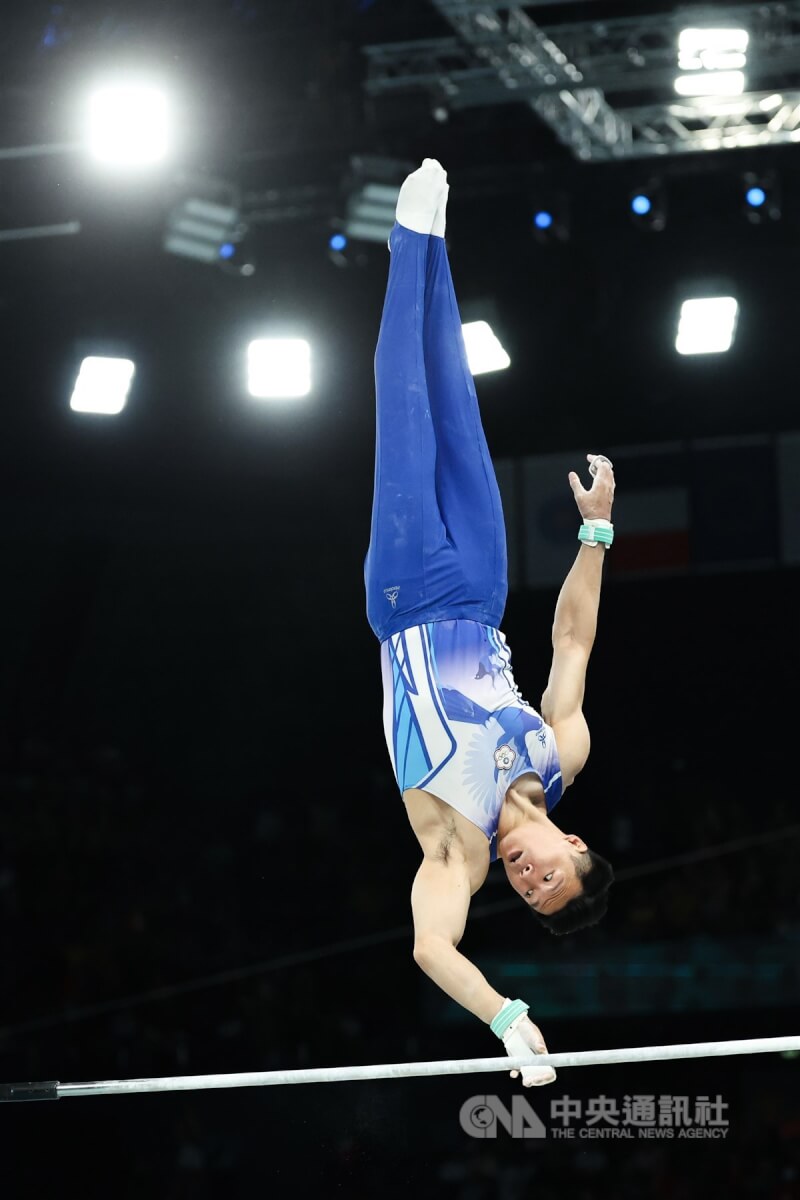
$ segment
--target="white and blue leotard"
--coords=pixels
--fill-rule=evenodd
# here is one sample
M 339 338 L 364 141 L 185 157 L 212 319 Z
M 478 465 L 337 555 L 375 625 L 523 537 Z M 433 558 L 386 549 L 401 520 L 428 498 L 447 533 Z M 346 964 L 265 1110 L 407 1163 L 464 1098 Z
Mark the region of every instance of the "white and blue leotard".
M 490 841 L 490 859 L 495 861 L 497 824 L 507 789 L 520 775 L 533 771 L 543 784 L 548 812 L 559 802 L 563 788 L 557 747 L 552 728 L 521 698 L 512 675 L 510 650 L 502 632 L 471 620 L 454 619 L 412 627 L 389 637 L 380 646 L 384 702 L 384 732 L 399 789 L 423 788 L 441 799 L 482 830 Z

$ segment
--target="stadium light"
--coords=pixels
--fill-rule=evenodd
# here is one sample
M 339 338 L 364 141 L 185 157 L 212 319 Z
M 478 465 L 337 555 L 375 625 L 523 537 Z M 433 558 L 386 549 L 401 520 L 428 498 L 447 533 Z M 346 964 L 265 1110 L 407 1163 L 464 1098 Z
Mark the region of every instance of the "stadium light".
M 348 225 L 348 232 L 336 231 L 327 236 L 327 257 L 337 268 L 346 269 L 353 267 L 361 269 L 367 266 L 370 260 L 370 256 L 365 242 L 373 242 L 373 237 L 361 237 L 358 231 L 350 238 L 351 228 Z M 382 246 L 388 245 L 388 235 Z
M 170 151 L 172 133 L 170 111 L 166 94 L 162 89 L 145 81 L 121 80 L 100 85 L 90 96 L 88 102 L 87 147 L 93 159 L 103 165 L 124 168 L 148 167 L 162 162 Z
M 291 338 L 263 338 L 251 341 L 248 347 L 248 388 L 250 395 L 256 398 L 277 399 L 299 398 L 308 395 L 311 389 L 311 356 L 309 343 L 303 339 Z
M 402 183 L 414 166 L 408 161 L 379 156 L 355 155 L 350 158 L 342 185 L 346 198 L 344 217 L 338 215 L 334 228 L 353 241 L 386 245 L 395 222 L 397 202 Z
M 741 28 L 690 28 L 681 30 L 678 40 L 678 68 L 683 73 L 674 80 L 674 87 L 678 95 L 689 97 L 722 96 L 733 96 L 742 94 L 745 88 L 744 68 L 747 62 L 748 32 Z
M 743 175 L 741 183 L 743 200 L 742 207 L 745 216 L 751 224 L 761 224 L 767 221 L 778 221 L 782 214 L 780 185 L 774 172 L 770 171 L 763 174 L 748 172 Z
M 87 356 L 82 361 L 70 401 L 70 408 L 77 412 L 101 415 L 118 415 L 125 407 L 135 370 L 134 364 L 131 360 L 93 356 Z
M 534 237 L 541 243 L 549 243 L 568 240 L 570 233 L 569 205 L 567 196 L 560 192 L 554 195 L 548 187 L 543 194 L 534 194 L 531 212 L 531 226 Z
M 510 358 L 487 321 L 476 321 L 463 324 L 462 329 L 469 367 L 473 376 L 504 369 L 510 365 Z
M 183 173 L 174 180 L 174 200 L 167 212 L 161 246 L 167 253 L 217 267 L 227 274 L 242 276 L 254 274 L 255 268 L 249 257 L 253 247 L 248 243 L 249 225 L 242 217 L 240 191 L 236 183 L 229 179 L 208 175 Z
M 749 41 L 749 34 L 744 28 L 704 28 L 688 27 L 680 32 L 678 41 L 679 53 L 679 70 L 684 71 L 718 71 L 741 70 L 746 66 L 746 54 Z
M 682 302 L 675 345 L 677 352 L 682 355 L 691 355 L 727 352 L 733 343 L 738 314 L 738 301 L 732 296 L 721 296 L 687 299 Z
M 242 225 L 239 212 L 235 206 L 216 203 L 199 196 L 185 197 L 169 212 L 162 242 L 164 250 L 170 253 L 208 263 L 214 263 L 221 259 L 229 259 L 234 256 Z
M 400 187 L 376 182 L 364 182 L 348 199 L 344 229 L 345 233 L 351 237 L 362 241 L 386 244 L 395 223 L 395 216 Z
M 737 71 L 729 72 L 704 72 L 693 75 L 680 76 L 675 79 L 674 86 L 677 94 L 688 97 L 721 96 L 731 96 L 743 94 L 745 84 L 745 78 L 744 73 Z
M 629 195 L 629 214 L 633 224 L 640 228 L 655 232 L 659 232 L 665 229 L 667 212 L 666 199 L 661 182 L 651 179 L 633 189 Z

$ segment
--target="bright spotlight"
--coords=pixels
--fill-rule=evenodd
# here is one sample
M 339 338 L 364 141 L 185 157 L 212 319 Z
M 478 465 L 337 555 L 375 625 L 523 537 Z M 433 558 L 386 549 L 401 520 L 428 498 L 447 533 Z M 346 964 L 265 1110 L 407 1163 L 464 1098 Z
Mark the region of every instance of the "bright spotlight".
M 487 321 L 476 321 L 462 325 L 462 329 L 469 368 L 473 376 L 507 368 L 510 364 L 510 358 Z
M 738 312 L 738 302 L 733 296 L 701 298 L 686 300 L 682 303 L 675 346 L 678 353 L 685 355 L 716 353 L 728 351 L 733 342 Z
M 682 71 L 703 70 L 708 71 L 741 70 L 746 64 L 749 35 L 744 28 L 686 28 L 679 34 L 679 67 Z
M 96 90 L 89 99 L 88 138 L 89 150 L 95 160 L 103 164 L 125 168 L 146 167 L 163 161 L 170 147 L 170 125 L 167 98 L 161 90 L 149 84 L 130 82 L 104 85 Z
M 652 205 L 651 200 L 645 194 L 637 194 L 631 198 L 631 207 L 633 212 L 637 215 L 644 216 L 651 212 Z
M 551 213 L 545 210 L 543 210 L 536 213 L 534 217 L 534 223 L 537 228 L 541 230 L 548 230 L 553 224 L 553 217 Z
M 309 343 L 301 339 L 279 338 L 263 338 L 252 341 L 248 348 L 248 385 L 250 394 L 255 398 L 286 399 L 307 396 L 311 389 L 311 356 Z
M 749 188 L 746 193 L 746 200 L 749 205 L 754 208 L 759 208 L 766 202 L 766 194 L 763 188 L 755 186 Z
M 674 82 L 675 91 L 680 95 L 688 97 L 726 96 L 742 95 L 746 83 L 744 73 L 740 71 L 704 71 L 693 75 L 683 75 L 676 78 Z
M 83 359 L 70 401 L 72 411 L 95 414 L 116 415 L 124 409 L 135 370 L 134 363 L 130 360 L 91 356 Z

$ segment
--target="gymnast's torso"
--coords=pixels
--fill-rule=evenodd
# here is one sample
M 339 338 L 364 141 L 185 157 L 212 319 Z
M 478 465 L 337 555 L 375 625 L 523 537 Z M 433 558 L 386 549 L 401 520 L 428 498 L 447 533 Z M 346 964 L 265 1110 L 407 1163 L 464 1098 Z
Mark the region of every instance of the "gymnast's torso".
M 408 813 L 420 841 L 420 827 L 450 827 L 462 842 L 474 840 L 476 855 L 478 846 L 488 847 L 489 861 L 496 860 L 497 826 L 507 792 L 523 803 L 533 803 L 550 813 L 562 794 L 562 778 L 554 731 L 521 696 L 513 678 L 510 650 L 502 631 L 470 620 L 456 619 L 418 625 L 392 635 L 381 644 L 385 736 L 400 793 L 426 792 L 427 802 L 416 795 Z M 442 804 L 454 814 L 450 819 Z

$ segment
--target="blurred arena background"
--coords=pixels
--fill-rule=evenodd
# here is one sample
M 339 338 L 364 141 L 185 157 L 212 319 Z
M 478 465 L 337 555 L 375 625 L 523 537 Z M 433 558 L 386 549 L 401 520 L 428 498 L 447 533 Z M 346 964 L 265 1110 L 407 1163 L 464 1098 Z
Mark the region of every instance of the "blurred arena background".
M 575 550 L 575 515 L 565 475 L 595 450 L 615 460 L 617 541 L 609 557 L 586 699 L 593 754 L 556 818 L 611 860 L 619 874 L 602 924 L 569 938 L 547 938 L 493 872 L 474 904 L 463 947 L 502 992 L 526 997 L 552 1051 L 795 1034 L 800 993 L 796 754 L 800 530 L 797 297 L 800 232 L 800 2 L 697 6 L 569 0 L 518 5 L 470 0 L 35 1 L 0 18 L 0 327 L 4 344 L 0 718 L 0 1079 L 70 1081 L 495 1055 L 495 1038 L 441 995 L 412 962 L 409 893 L 418 855 L 383 745 L 378 648 L 365 620 L 362 573 L 373 484 L 373 358 L 387 273 L 386 240 L 401 179 L 428 155 L 449 170 L 448 247 L 485 426 L 507 510 L 512 585 L 505 623 L 521 693 L 537 707 L 546 678 L 554 597 Z M 3 1107 L 4 1195 L 69 1184 L 85 1195 L 200 1197 L 325 1191 L 361 1197 L 663 1197 L 800 1197 L 800 1109 L 797 1058 L 776 1055 L 571 1071 L 525 1097 L 548 1127 L 547 1138 L 471 1137 L 458 1118 L 469 1096 L 495 1093 L 509 1108 L 518 1089 L 506 1076 L 184 1094 Z M 728 1125 L 721 1138 L 667 1137 L 556 1136 L 552 1103 L 601 1097 L 722 1097 Z

